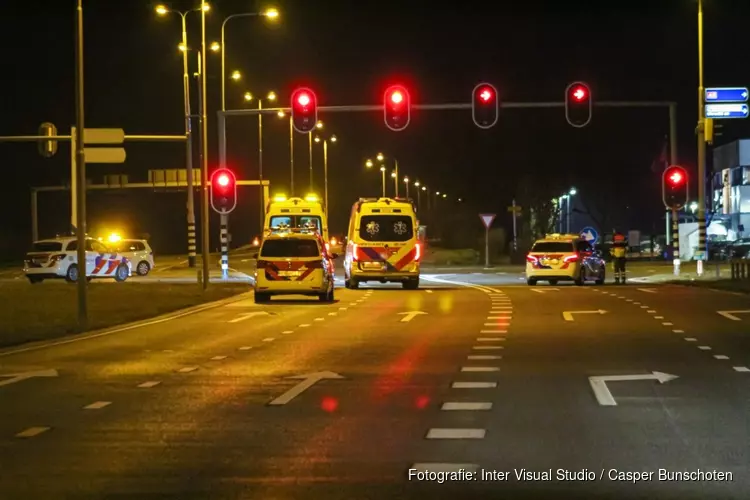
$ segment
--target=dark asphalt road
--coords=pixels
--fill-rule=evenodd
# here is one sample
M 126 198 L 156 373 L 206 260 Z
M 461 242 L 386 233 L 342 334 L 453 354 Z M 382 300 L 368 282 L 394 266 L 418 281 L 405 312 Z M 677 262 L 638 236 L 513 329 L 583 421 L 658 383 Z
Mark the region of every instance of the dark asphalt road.
M 248 299 L 175 320 L 94 338 L 20 352 L 0 351 L 0 495 L 1 499 L 154 498 L 332 499 L 565 498 L 750 499 L 750 313 L 737 313 L 735 321 L 715 312 L 750 310 L 750 298 L 677 286 L 526 287 L 500 275 L 430 276 L 420 291 L 380 286 L 353 291 L 338 289 L 336 304 L 281 299 L 259 307 Z M 409 480 L 409 467 L 441 471 L 508 472 L 506 480 L 434 481 Z M 659 470 L 733 473 L 733 481 L 659 481 Z M 326 377 L 285 401 L 283 395 L 305 380 L 289 378 L 316 373 Z M 514 473 L 522 469 L 539 473 L 552 469 L 551 481 L 518 481 Z M 609 480 L 610 471 L 652 473 L 649 481 Z M 593 473 L 595 480 L 558 481 L 557 470 Z M 10 374 L 57 370 L 57 376 L 31 378 L 8 384 Z M 623 375 L 640 380 L 589 379 Z M 444 281 L 472 281 L 467 288 Z

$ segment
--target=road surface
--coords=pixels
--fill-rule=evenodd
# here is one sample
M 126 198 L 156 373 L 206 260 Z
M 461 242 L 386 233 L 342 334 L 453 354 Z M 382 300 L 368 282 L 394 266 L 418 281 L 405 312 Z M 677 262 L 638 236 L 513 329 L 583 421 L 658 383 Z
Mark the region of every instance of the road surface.
M 122 332 L 45 347 L 0 352 L 0 498 L 171 498 L 324 499 L 573 498 L 750 499 L 750 300 L 745 297 L 677 286 L 529 287 L 483 276 L 479 285 L 475 276 L 431 276 L 417 292 L 380 285 L 353 291 L 338 288 L 336 304 L 281 299 L 256 307 L 251 298 L 189 316 Z M 408 470 L 458 473 L 448 481 L 422 480 Z M 659 480 L 660 471 L 702 474 L 699 480 Z M 532 474 L 528 480 L 516 479 L 521 470 Z

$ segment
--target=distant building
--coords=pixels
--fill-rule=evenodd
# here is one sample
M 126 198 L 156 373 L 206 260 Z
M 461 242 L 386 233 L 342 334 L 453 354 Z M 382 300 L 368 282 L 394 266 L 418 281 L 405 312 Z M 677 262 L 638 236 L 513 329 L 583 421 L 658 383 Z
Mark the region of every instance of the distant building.
M 711 210 L 714 214 L 707 229 L 709 241 L 724 240 L 733 241 L 746 235 L 750 229 L 750 139 L 741 139 L 715 148 L 711 184 Z

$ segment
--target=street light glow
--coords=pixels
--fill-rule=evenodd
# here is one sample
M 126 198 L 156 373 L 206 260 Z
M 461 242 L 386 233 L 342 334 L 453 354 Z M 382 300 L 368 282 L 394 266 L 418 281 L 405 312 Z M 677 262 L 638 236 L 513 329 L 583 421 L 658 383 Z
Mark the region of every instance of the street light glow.
M 396 172 L 394 172 L 396 171 L 392 172 L 391 176 L 392 178 L 396 178 Z
M 213 42 L 212 42 L 210 46 L 210 50 L 216 52 L 220 51 L 221 47 L 220 43 L 215 41 Z
M 268 93 L 267 98 L 270 101 L 275 101 L 277 97 L 276 93 L 272 91 Z
M 248 102 L 252 101 L 253 97 L 253 95 L 249 92 L 245 92 L 244 96 L 244 100 L 247 102 Z
M 210 6 L 208 3 L 204 2 L 203 3 L 201 9 L 205 12 L 211 11 L 210 10 Z
M 334 134 L 332 137 L 331 135 L 330 141 L 334 143 L 337 142 L 337 138 Z
M 568 195 L 573 196 L 577 194 L 577 192 L 576 188 L 571 188 Z
M 317 135 L 314 139 L 315 142 L 318 143 L 320 142 L 320 137 L 318 136 Z
M 318 121 L 316 124 L 316 128 L 318 129 L 322 129 L 323 127 L 323 123 L 322 121 Z
M 236 81 L 240 80 L 241 76 L 241 73 L 237 70 L 236 70 L 232 72 L 231 77 L 232 79 Z
M 374 165 L 373 164 L 372 160 L 368 159 L 365 163 L 366 168 L 370 168 Z
M 285 116 L 285 112 L 283 110 L 279 110 L 277 114 L 279 118 L 284 118 Z
M 427 189 L 427 187 L 426 186 L 422 186 L 422 191 L 426 191 Z
M 159 15 L 166 15 L 168 12 L 169 14 L 169 10 L 166 6 L 162 5 L 157 5 L 155 9 L 156 13 Z
M 415 187 L 419 187 L 420 186 L 420 182 L 419 181 L 415 181 L 414 185 Z
M 403 182 L 407 184 L 409 183 L 409 179 L 408 176 L 406 177 L 404 177 Z
M 386 169 L 385 166 L 381 166 L 380 169 L 381 172 L 385 172 Z
M 178 45 L 178 49 L 183 52 L 185 52 L 187 50 L 187 46 L 183 43 L 179 43 Z
M 273 8 L 269 8 L 262 14 L 266 17 L 270 19 L 275 19 L 279 17 L 279 12 L 277 9 Z
M 384 155 L 382 153 L 378 153 L 376 157 L 378 161 L 381 161 L 381 163 L 384 159 Z

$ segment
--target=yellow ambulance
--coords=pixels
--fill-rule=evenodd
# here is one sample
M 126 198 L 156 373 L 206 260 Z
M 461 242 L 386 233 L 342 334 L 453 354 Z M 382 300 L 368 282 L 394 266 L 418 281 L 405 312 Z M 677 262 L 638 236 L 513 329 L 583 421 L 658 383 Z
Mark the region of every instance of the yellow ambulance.
M 263 234 L 267 234 L 277 228 L 284 227 L 294 229 L 303 229 L 316 228 L 325 243 L 329 243 L 328 224 L 323 205 L 317 196 L 308 194 L 305 198 L 295 197 L 288 198 L 283 195 L 277 195 L 270 201 L 266 209 L 266 215 Z
M 405 289 L 414 290 L 419 288 L 420 262 L 424 248 L 418 238 L 419 225 L 415 208 L 411 200 L 403 198 L 362 198 L 352 206 L 348 231 L 347 244 L 344 265 L 346 288 L 358 289 L 359 283 L 373 281 L 384 283 L 389 282 L 400 282 Z

